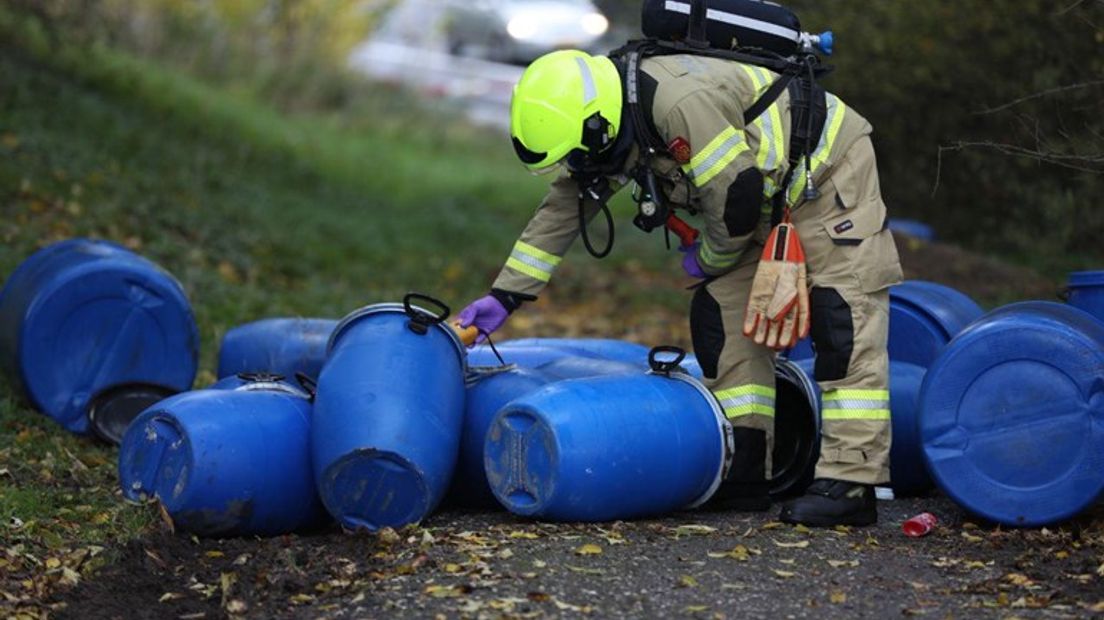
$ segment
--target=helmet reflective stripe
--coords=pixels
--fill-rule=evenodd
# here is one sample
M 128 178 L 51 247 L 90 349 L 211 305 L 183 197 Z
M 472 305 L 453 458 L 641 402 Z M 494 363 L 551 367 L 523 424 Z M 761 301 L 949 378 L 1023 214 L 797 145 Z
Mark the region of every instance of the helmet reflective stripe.
M 511 134 L 516 152 L 524 165 L 531 171 L 549 168 L 575 150 L 589 152 L 605 148 L 616 135 L 620 124 L 622 108 L 621 78 L 614 63 L 607 57 L 590 55 L 577 50 L 565 50 L 547 54 L 539 58 L 528 67 L 515 87 L 511 103 Z
M 576 60 L 582 74 L 583 86 L 583 96 L 584 106 L 590 105 L 597 97 L 597 91 L 594 82 L 593 75 L 583 58 L 576 56 Z

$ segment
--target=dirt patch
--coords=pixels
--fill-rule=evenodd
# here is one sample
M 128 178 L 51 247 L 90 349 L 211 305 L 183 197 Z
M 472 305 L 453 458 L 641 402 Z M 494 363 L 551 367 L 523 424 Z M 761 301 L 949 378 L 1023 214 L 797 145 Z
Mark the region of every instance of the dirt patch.
M 126 544 L 109 568 L 58 598 L 57 618 L 368 617 L 465 617 L 478 618 L 569 617 L 587 613 L 596 617 L 836 617 L 918 615 L 973 617 L 986 612 L 1006 616 L 1080 617 L 1104 611 L 1104 535 L 1099 512 L 1055 529 L 1012 531 L 971 523 L 943 497 L 932 497 L 882 502 L 880 523 L 872 528 L 810 530 L 774 522 L 775 511 L 755 514 L 697 512 L 638 522 L 578 525 L 534 523 L 503 512 L 438 514 L 421 526 L 373 535 L 336 532 L 268 539 L 202 540 L 164 533 Z M 901 521 L 922 509 L 936 512 L 941 524 L 928 537 L 914 540 L 901 534 Z

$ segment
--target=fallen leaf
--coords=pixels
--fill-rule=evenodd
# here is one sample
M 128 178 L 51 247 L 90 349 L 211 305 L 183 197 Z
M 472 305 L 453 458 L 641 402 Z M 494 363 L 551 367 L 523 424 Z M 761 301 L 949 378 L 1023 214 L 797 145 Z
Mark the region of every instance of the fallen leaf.
M 740 561 L 748 561 L 750 558 L 748 549 L 743 545 L 736 545 L 732 550 L 725 552 L 709 552 L 707 556 L 714 558 L 728 558 Z
M 859 560 L 827 560 L 827 562 L 830 566 L 834 568 L 849 567 L 856 567 L 860 564 Z
M 224 552 L 216 550 L 212 550 L 205 552 L 205 556 L 209 558 L 219 558 L 224 556 Z
M 454 563 L 446 563 L 443 568 L 445 572 L 450 573 L 456 573 L 461 571 L 462 569 L 461 565 Z
M 532 591 L 528 592 L 526 596 L 528 600 L 536 602 L 547 602 L 552 599 L 551 595 L 544 592 L 538 591 Z
M 962 532 L 961 537 L 970 542 L 975 543 L 981 542 L 984 540 L 982 537 L 970 534 L 966 532 Z
M 234 599 L 229 601 L 226 607 L 227 611 L 231 614 L 241 614 L 245 612 L 248 608 L 247 604 L 243 601 L 239 599 Z
M 809 546 L 810 542 L 806 540 L 790 543 L 771 539 L 776 546 L 783 548 L 805 548 Z
M 784 526 L 783 522 L 776 521 L 772 521 L 766 523 L 759 528 L 765 530 L 769 530 L 779 528 Z
M 553 598 L 552 601 L 557 608 L 562 611 L 573 611 L 583 613 L 587 613 L 591 610 L 589 606 L 580 606 L 561 601 Z
M 502 549 L 496 554 L 499 559 L 508 559 L 514 556 L 513 550 L 508 549 Z
M 548 565 L 547 564 L 546 562 L 542 560 L 537 559 L 532 561 L 532 566 L 536 568 L 544 568 Z
M 513 531 L 509 534 L 509 538 L 514 539 L 535 539 L 540 538 L 538 534 L 532 532 L 520 531 Z
M 812 530 L 803 524 L 798 523 L 793 527 L 794 531 L 805 534 L 811 534 Z
M 986 563 L 979 561 L 968 561 L 964 566 L 965 568 L 973 570 L 978 569 L 982 569 L 986 567 Z
M 299 605 L 311 602 L 315 600 L 315 596 L 303 593 L 299 593 L 294 595 L 289 598 L 290 602 L 294 604 Z
M 575 549 L 575 554 L 580 555 L 595 555 L 603 553 L 601 546 L 595 544 L 591 544 L 587 543 Z
M 1018 573 L 1012 573 L 1005 575 L 1004 579 L 1014 585 L 1022 587 L 1028 587 L 1035 584 L 1028 576 Z
M 796 572 L 787 571 L 776 569 L 772 569 L 773 573 L 780 578 L 788 579 L 796 576 Z
M 184 598 L 184 595 L 178 593 L 170 592 L 166 592 L 159 598 L 159 602 L 162 603 L 168 601 L 177 599 Z
M 684 608 L 683 612 L 690 613 L 699 613 L 708 611 L 710 608 L 704 605 L 692 605 Z
M 605 572 L 601 569 L 580 567 L 569 565 L 565 565 L 568 570 L 572 572 L 583 574 L 596 575 L 600 575 Z
M 1069 557 L 1069 553 L 1070 552 L 1062 550 L 1064 551 L 1059 551 L 1054 554 L 1056 559 L 1065 559 Z
M 675 529 L 675 539 L 680 538 L 685 536 L 706 535 L 716 532 L 716 528 L 710 526 L 695 524 L 679 525 Z
M 846 602 L 847 598 L 846 594 L 843 591 L 835 590 L 830 593 L 829 599 L 831 603 L 836 604 L 841 604 Z
M 687 588 L 696 588 L 699 584 L 695 578 L 689 575 L 681 575 L 678 582 L 678 587 Z
M 1089 606 L 1089 610 L 1096 613 L 1104 612 L 1104 601 L 1100 601 L 1090 607 Z
M 1102 563 L 1096 570 L 1096 574 L 1099 576 L 1104 577 L 1104 563 Z
M 434 598 L 454 598 L 462 596 L 466 593 L 463 588 L 459 586 L 450 586 L 433 584 L 428 586 L 424 589 L 424 593 Z

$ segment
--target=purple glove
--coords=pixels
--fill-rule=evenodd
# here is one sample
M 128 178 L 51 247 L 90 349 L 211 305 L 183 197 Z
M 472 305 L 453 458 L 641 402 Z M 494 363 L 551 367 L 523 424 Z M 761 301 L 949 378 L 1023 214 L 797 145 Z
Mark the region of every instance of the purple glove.
M 691 246 L 679 249 L 685 254 L 682 261 L 682 267 L 687 274 L 692 278 L 703 279 L 708 277 L 701 268 L 697 258 L 699 244 L 696 243 Z
M 466 307 L 457 315 L 461 328 L 466 328 L 473 325 L 481 332 L 475 342 L 480 343 L 485 341 L 487 335 L 494 332 L 504 324 L 509 315 L 507 308 L 497 299 L 490 294 L 474 301 Z

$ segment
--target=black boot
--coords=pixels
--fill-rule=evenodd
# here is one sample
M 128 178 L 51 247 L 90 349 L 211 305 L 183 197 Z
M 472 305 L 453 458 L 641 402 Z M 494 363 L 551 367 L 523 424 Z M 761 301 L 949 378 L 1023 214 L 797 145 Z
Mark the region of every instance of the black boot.
M 769 510 L 771 503 L 769 488 L 765 473 L 766 433 L 761 430 L 738 427 L 734 429 L 734 454 L 732 463 L 728 472 L 717 491 L 705 506 L 707 509 L 746 512 L 759 512 Z
M 876 497 L 872 486 L 868 485 L 831 479 L 818 479 L 807 489 L 805 494 L 783 505 L 779 519 L 786 523 L 825 527 L 840 525 L 864 526 L 877 523 Z

